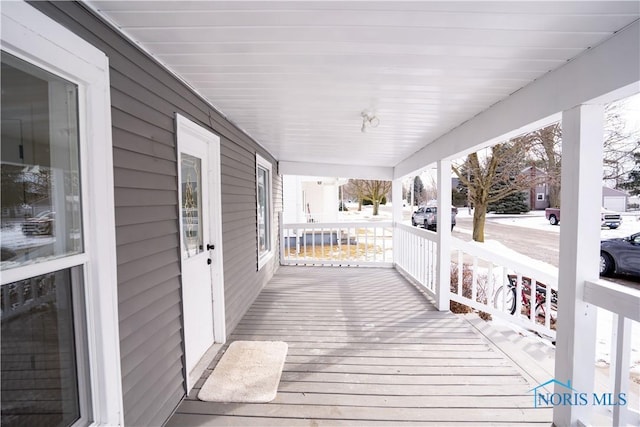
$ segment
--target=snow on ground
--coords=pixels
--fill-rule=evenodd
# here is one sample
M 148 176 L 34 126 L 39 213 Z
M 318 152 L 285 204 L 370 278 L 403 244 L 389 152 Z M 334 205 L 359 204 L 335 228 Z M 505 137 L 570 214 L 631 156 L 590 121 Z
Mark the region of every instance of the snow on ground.
M 487 220 L 502 224 L 558 233 L 560 232 L 561 226 L 552 226 L 545 217 L 544 211 L 532 211 L 526 214 L 516 215 L 487 214 Z M 633 213 L 622 213 L 622 225 L 617 229 L 602 228 L 600 236 L 604 239 L 626 237 L 635 233 L 640 232 L 640 213 L 635 212 Z M 468 216 L 467 209 L 460 209 L 459 214 Z

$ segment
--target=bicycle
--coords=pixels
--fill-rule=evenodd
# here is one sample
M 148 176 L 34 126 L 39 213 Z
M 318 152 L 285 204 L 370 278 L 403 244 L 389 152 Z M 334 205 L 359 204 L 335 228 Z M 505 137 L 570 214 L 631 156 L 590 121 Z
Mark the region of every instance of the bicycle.
M 501 286 L 496 292 L 494 298 L 494 308 L 506 311 L 513 316 L 516 311 L 516 301 L 517 275 L 509 274 L 507 276 L 510 283 L 506 286 Z M 546 285 L 536 281 L 536 290 L 535 313 L 537 319 L 544 323 L 546 316 Z M 522 277 L 521 288 L 521 306 L 526 309 L 527 316 L 530 316 L 531 283 L 531 279 L 527 277 Z M 557 291 L 551 288 L 551 298 L 550 307 L 552 312 L 557 312 Z M 555 321 L 555 317 L 551 315 L 550 319 L 553 324 Z

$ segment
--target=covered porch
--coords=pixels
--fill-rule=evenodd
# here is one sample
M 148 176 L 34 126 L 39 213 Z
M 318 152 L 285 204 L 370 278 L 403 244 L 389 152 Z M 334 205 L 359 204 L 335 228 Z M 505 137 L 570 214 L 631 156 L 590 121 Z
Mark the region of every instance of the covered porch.
M 570 381 L 577 392 L 594 393 L 597 306 L 614 314 L 611 396 L 629 393 L 631 322 L 640 320 L 640 295 L 598 279 L 599 222 L 602 157 L 604 105 L 640 92 L 638 2 L 503 2 L 452 3 L 446 2 L 378 2 L 374 8 L 365 3 L 279 2 L 136 3 L 92 1 L 89 5 L 236 123 L 277 160 L 277 174 L 344 177 L 393 181 L 394 216 L 389 224 L 359 225 L 337 245 L 382 246 L 381 251 L 356 253 L 355 265 L 386 264 L 408 276 L 417 288 L 399 279 L 394 270 L 300 269 L 282 267 L 228 339 L 283 339 L 292 343 L 292 357 L 307 357 L 304 371 L 299 360 L 288 363 L 278 401 L 267 405 L 214 405 L 196 401 L 192 390 L 169 425 L 299 422 L 362 423 L 434 420 L 437 425 L 483 421 L 494 423 L 540 422 L 571 426 L 593 424 L 595 409 L 608 411 L 613 425 L 638 424 L 638 415 L 619 406 L 557 405 L 552 410 L 536 408 L 527 392 L 534 386 L 506 359 L 498 355 L 495 362 L 510 373 L 478 376 L 437 368 L 448 375 L 421 374 L 453 348 L 464 351 L 464 363 L 485 363 L 483 355 L 498 354 L 447 311 L 452 300 L 499 315 L 505 312 L 495 294 L 510 274 L 515 277 L 516 308 L 510 320 L 553 335 L 552 290 L 557 291 L 557 355 L 554 374 L 556 394 Z M 551 275 L 520 262 L 453 239 L 450 230 L 450 197 L 438 198 L 438 233 L 416 230 L 402 223 L 402 179 L 436 163 L 439 195 L 451 194 L 451 160 L 562 120 L 562 227 L 559 271 Z M 280 207 L 275 202 L 264 229 L 273 229 L 271 240 L 283 264 L 354 265 L 354 260 L 315 261 L 316 247 L 300 252 L 300 234 L 345 229 L 343 224 L 277 224 Z M 544 314 L 540 320 L 534 309 L 522 316 L 520 297 L 526 278 L 546 284 Z M 422 359 L 412 365 L 411 374 L 380 375 L 387 363 L 347 364 L 341 360 L 353 356 L 410 360 L 409 355 Z M 463 282 L 465 264 L 471 267 L 472 284 L 468 295 L 452 281 Z M 393 275 L 399 294 L 390 293 L 384 275 Z M 229 153 L 226 173 L 233 175 L 235 153 Z M 304 310 L 288 306 L 296 296 Z M 489 292 L 477 285 L 484 274 Z M 247 214 L 256 208 L 250 193 Z M 373 284 L 358 281 L 373 273 Z M 318 357 L 332 357 L 330 363 L 317 362 Z M 291 315 L 291 327 L 279 327 Z M 352 366 L 362 366 L 362 372 L 349 372 Z M 432 298 L 431 306 L 416 289 Z M 240 198 L 221 199 L 235 205 Z M 424 328 L 433 321 L 442 328 Z M 378 329 L 363 330 L 370 323 Z M 342 372 L 326 372 L 325 366 Z
M 550 425 L 552 417 L 552 408 L 534 408 L 532 389 L 549 375 L 531 355 L 520 350 L 517 356 L 505 346 L 499 348 L 460 316 L 437 310 L 422 290 L 407 280 L 395 269 L 371 268 L 288 267 L 284 265 L 265 288 L 230 337 L 229 342 L 237 340 L 281 340 L 288 343 L 289 350 L 276 399 L 268 404 L 215 403 L 198 401 L 197 394 L 217 361 L 213 362 L 170 420 L 167 426 L 260 425 L 461 425 Z

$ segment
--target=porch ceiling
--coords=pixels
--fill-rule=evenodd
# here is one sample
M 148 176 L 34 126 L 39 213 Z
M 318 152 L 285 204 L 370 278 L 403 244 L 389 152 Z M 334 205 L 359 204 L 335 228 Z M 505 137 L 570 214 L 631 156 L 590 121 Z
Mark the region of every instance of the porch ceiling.
M 393 167 L 439 137 L 607 38 L 639 18 L 639 7 L 637 1 L 533 2 L 317 2 L 119 1 L 89 1 L 90 5 L 208 99 L 217 109 L 253 137 L 281 161 Z M 361 111 L 372 110 L 381 121 L 378 127 L 362 134 Z

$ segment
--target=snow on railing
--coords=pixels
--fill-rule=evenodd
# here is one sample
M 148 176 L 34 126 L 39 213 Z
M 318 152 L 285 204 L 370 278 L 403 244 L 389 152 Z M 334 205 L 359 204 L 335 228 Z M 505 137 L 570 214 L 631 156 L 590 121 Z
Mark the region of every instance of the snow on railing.
M 612 396 L 626 395 L 627 404 L 608 406 L 606 415 L 611 417 L 611 425 L 615 426 L 632 425 L 640 425 L 639 399 L 637 395 L 630 390 L 630 370 L 632 363 L 639 363 L 640 357 L 636 351 L 632 350 L 632 336 L 637 338 L 640 331 L 640 296 L 637 291 L 605 280 L 599 280 L 594 282 L 586 281 L 583 297 L 584 301 L 598 307 L 598 325 L 605 321 L 605 317 L 611 316 L 611 332 L 604 331 L 609 337 L 598 336 L 598 343 L 602 341 L 611 343 L 609 370 L 609 377 L 610 383 L 606 390 L 613 391 Z M 632 353 L 635 353 L 635 359 L 631 358 Z M 637 340 L 633 344 L 637 346 Z
M 287 224 L 281 224 L 281 264 L 286 265 L 319 265 L 342 266 L 368 266 L 393 267 L 393 224 L 389 221 L 367 222 L 309 223 Z
M 497 249 L 492 250 L 483 243 L 467 242 L 452 237 L 452 282 L 450 299 L 478 310 L 503 318 L 524 327 L 555 339 L 555 325 L 557 317 L 557 276 L 557 270 L 550 266 L 544 269 L 540 266 L 522 261 L 522 256 Z
M 437 234 L 433 232 L 418 228 L 402 224 L 397 224 L 395 231 L 395 265 L 404 273 L 408 275 L 422 286 L 431 297 L 435 297 L 436 293 L 437 279 Z

